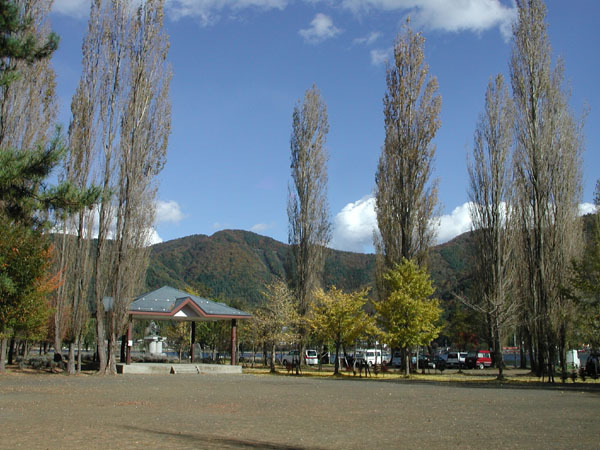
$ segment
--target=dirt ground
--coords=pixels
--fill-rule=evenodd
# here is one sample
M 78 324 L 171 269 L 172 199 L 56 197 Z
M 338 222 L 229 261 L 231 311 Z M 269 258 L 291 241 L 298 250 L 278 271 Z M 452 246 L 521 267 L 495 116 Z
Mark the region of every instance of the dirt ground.
M 107 376 L 85 375 L 73 377 L 54 374 L 16 374 L 0 375 L 0 448 L 261 448 L 272 449 L 319 448 L 600 448 L 600 391 L 595 389 L 530 386 L 502 386 L 364 379 L 343 379 L 261 375 L 130 375 Z

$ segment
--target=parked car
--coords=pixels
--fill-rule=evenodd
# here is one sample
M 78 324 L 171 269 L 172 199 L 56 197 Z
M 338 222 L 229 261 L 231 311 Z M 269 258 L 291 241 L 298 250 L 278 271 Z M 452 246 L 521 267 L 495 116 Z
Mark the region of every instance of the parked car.
M 491 354 L 489 350 L 478 350 L 474 352 L 469 352 L 466 358 L 465 363 L 466 367 L 470 369 L 478 368 L 479 369 L 483 369 L 487 367 L 491 367 L 492 363 Z
M 382 358 L 382 351 L 379 349 L 366 349 L 368 350 L 356 351 L 356 360 L 359 361 L 364 360 L 369 366 L 373 366 L 374 364 L 378 364 L 378 365 L 382 364 L 383 359 Z
M 298 362 L 300 353 L 299 350 L 292 350 L 288 352 L 281 355 L 281 364 L 285 366 L 294 362 Z M 318 365 L 318 355 L 316 350 L 305 350 L 305 360 L 307 365 Z
M 577 350 L 568 350 L 566 353 L 566 362 L 568 367 L 575 369 L 579 369 L 581 365 L 579 355 Z
M 394 352 L 390 362 L 393 367 L 401 367 L 402 365 L 402 353 L 400 352 Z
M 439 354 L 434 358 L 433 362 L 435 366 L 436 369 L 441 371 L 445 370 L 447 366 L 446 365 L 447 354 Z
M 469 353 L 465 352 L 456 352 L 452 351 L 454 352 L 449 352 L 446 361 L 446 368 L 452 368 L 465 367 L 466 356 Z
M 590 353 L 586 361 L 585 371 L 586 375 L 595 379 L 600 375 L 600 354 L 596 353 Z
M 430 368 L 435 369 L 436 367 L 435 361 L 427 354 L 419 354 L 418 363 L 418 367 L 419 369 Z

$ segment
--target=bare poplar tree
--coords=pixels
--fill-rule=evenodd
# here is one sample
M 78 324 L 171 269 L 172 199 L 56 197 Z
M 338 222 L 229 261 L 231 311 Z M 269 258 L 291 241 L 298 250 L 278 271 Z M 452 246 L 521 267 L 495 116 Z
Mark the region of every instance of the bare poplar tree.
M 568 94 L 562 87 L 564 70 L 561 62 L 551 67 L 551 50 L 545 24 L 546 10 L 542 0 L 517 0 L 518 21 L 513 30 L 514 39 L 510 68 L 510 74 L 516 113 L 516 149 L 514 158 L 515 184 L 517 191 L 521 238 L 519 247 L 525 270 L 520 270 L 524 317 L 535 352 L 535 368 L 538 376 L 542 376 L 548 368 L 552 379 L 552 369 L 557 360 L 556 350 L 564 344 L 564 333 L 569 321 L 567 310 L 569 301 L 561 287 L 566 285 L 568 265 L 577 252 L 580 240 L 577 223 L 577 209 L 581 194 L 582 121 L 576 121 L 568 106 Z
M 108 292 L 111 271 L 109 253 L 109 240 L 114 212 L 112 197 L 117 162 L 118 132 L 124 103 L 122 74 L 124 70 L 127 10 L 123 2 L 107 0 L 93 0 L 91 7 L 88 29 L 83 44 L 82 74 L 76 95 L 80 96 L 81 102 L 73 112 L 73 121 L 82 131 L 82 145 L 89 141 L 91 155 L 94 165 L 95 180 L 103 191 L 98 207 L 98 214 L 96 226 L 97 232 L 93 265 L 94 290 L 93 295 L 93 307 L 96 317 L 97 350 L 99 365 L 99 373 L 105 373 L 107 368 L 107 355 L 105 339 L 105 317 L 104 298 Z
M 0 86 L 0 146 L 24 149 L 30 149 L 35 145 L 44 143 L 50 140 L 53 126 L 56 118 L 57 106 L 55 91 L 56 83 L 56 77 L 49 58 L 44 58 L 31 63 L 23 60 L 15 61 L 3 61 L 2 66 L 10 66 L 19 73 L 18 77 L 9 84 Z M 41 40 L 47 39 L 50 33 L 48 16 L 52 2 L 48 0 L 17 0 L 13 2 L 18 8 L 20 14 L 29 24 L 23 32 L 32 34 Z
M 139 7 L 130 25 L 127 55 L 129 77 L 126 88 L 127 103 L 122 115 L 119 154 L 119 172 L 116 217 L 114 265 L 112 279 L 114 284 L 112 289 L 113 307 L 109 314 L 108 342 L 111 347 L 109 351 L 109 363 L 112 371 L 116 371 L 115 358 L 117 340 L 125 327 L 128 308 L 136 293 L 144 284 L 149 254 L 149 235 L 154 219 L 154 209 L 156 190 L 155 178 L 164 166 L 171 121 L 170 116 L 169 86 L 171 77 L 170 69 L 166 61 L 169 45 L 163 28 L 164 12 L 164 0 L 158 0 L 145 3 Z
M 512 183 L 510 166 L 513 141 L 514 115 L 514 108 L 502 75 L 497 75 L 494 81 L 490 80 L 485 97 L 485 111 L 479 118 L 475 132 L 472 159 L 468 161 L 470 210 L 476 254 L 475 281 L 475 297 L 467 304 L 483 314 L 490 330 L 493 350 L 499 379 L 503 377 L 503 360 L 502 345 L 507 326 L 514 322 L 516 304 L 514 295 L 511 291 L 514 272 L 514 254 L 513 250 L 514 238 L 512 222 L 513 208 L 511 202 L 511 191 Z
M 63 231 L 60 242 L 60 262 L 62 282 L 56 293 L 55 322 L 55 346 L 59 345 L 58 336 L 64 337 L 69 347 L 67 370 L 70 375 L 81 371 L 81 343 L 90 314 L 89 307 L 89 299 L 93 268 L 91 251 L 94 222 L 94 210 L 86 209 L 64 219 L 63 224 Z M 90 187 L 93 177 L 92 171 L 94 162 L 93 133 L 91 126 L 93 122 L 93 99 L 89 97 L 90 92 L 86 90 L 85 84 L 80 83 L 72 101 L 71 107 L 73 118 L 69 127 L 69 145 L 64 168 L 64 179 L 82 190 Z M 77 345 L 77 367 L 75 370 L 75 360 L 74 349 Z
M 148 1 L 134 7 L 132 0 L 95 0 L 92 4 L 88 29 L 83 46 L 83 73 L 73 106 L 72 146 L 83 146 L 81 158 L 91 162 L 95 181 L 104 191 L 97 212 L 97 235 L 93 264 L 94 290 L 93 294 L 96 324 L 100 373 L 116 370 L 117 340 L 123 331 L 128 307 L 136 292 L 142 285 L 147 263 L 148 234 L 154 219 L 155 177 L 164 165 L 168 135 L 170 131 L 170 105 L 168 96 L 171 73 L 166 60 L 168 40 L 163 28 L 164 0 Z M 110 294 L 114 300 L 107 312 L 104 306 L 104 297 Z
M 376 210 L 380 239 L 375 239 L 376 249 L 383 259 L 382 273 L 392 268 L 404 258 L 423 263 L 426 253 L 434 238 L 434 229 L 431 225 L 437 202 L 437 182 L 431 180 L 435 150 L 432 141 L 441 124 L 439 118 L 441 98 L 437 93 L 438 86 L 436 77 L 429 75 L 429 68 L 425 61 L 424 49 L 425 39 L 420 33 L 413 33 L 408 20 L 402 33 L 397 37 L 394 49 L 394 63 L 387 66 L 386 77 L 387 91 L 384 98 L 385 141 L 379 161 L 376 177 Z
M 329 216 L 327 193 L 327 163 L 328 157 L 325 147 L 326 137 L 329 128 L 326 108 L 316 84 L 305 93 L 303 102 L 296 105 L 293 112 L 292 134 L 290 143 L 291 153 L 291 172 L 292 182 L 290 186 L 287 209 L 289 222 L 289 243 L 292 247 L 296 265 L 295 278 L 292 282 L 298 302 L 298 312 L 301 318 L 305 317 L 311 306 L 316 290 L 320 285 L 324 261 L 324 250 L 331 237 L 331 227 Z M 303 356 L 307 328 L 300 327 L 300 345 Z

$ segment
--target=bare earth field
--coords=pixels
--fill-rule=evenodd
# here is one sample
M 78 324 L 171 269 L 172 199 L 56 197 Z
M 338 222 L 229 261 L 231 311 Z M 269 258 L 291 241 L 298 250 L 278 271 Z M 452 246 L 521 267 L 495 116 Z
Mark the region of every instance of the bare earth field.
M 10 374 L 0 376 L 0 448 L 258 448 L 277 449 L 312 448 L 600 448 L 600 391 L 595 389 L 530 386 L 498 386 L 349 378 L 341 379 L 308 377 L 255 375 L 123 375 L 102 377 L 94 375 L 68 376 L 53 374 Z

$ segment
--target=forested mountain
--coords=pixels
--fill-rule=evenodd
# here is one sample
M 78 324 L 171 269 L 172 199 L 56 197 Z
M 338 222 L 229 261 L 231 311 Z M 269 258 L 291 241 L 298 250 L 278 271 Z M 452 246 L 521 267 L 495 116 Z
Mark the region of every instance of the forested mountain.
M 251 305 L 261 301 L 261 291 L 264 285 L 278 278 L 286 278 L 292 271 L 293 260 L 289 245 L 251 232 L 238 230 L 224 230 L 210 236 L 195 235 L 153 245 L 147 277 L 148 288 L 153 289 L 166 284 L 182 289 L 191 288 L 206 297 L 235 301 Z M 469 270 L 471 265 L 471 233 L 467 233 L 432 249 L 430 264 L 430 272 L 437 288 L 436 296 L 445 299 L 451 298 L 452 292 L 461 291 L 468 285 Z M 326 255 L 323 286 L 333 285 L 344 290 L 352 290 L 367 286 L 374 286 L 375 255 L 345 252 L 328 249 Z

